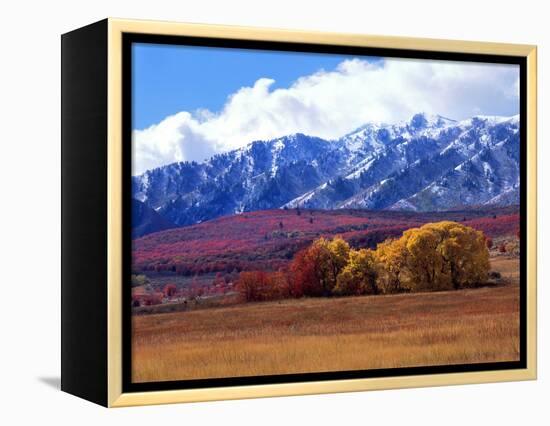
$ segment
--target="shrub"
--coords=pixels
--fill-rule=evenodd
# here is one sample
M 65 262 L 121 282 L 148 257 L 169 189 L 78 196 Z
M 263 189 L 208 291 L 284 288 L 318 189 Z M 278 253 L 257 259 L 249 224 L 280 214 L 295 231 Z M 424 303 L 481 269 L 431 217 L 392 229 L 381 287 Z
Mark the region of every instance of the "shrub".
M 267 285 L 267 273 L 262 271 L 246 271 L 240 273 L 239 278 L 236 285 L 238 290 L 241 294 L 243 298 L 246 302 L 257 301 L 262 300 L 262 294 L 263 290 Z
M 267 273 L 263 271 L 249 271 L 241 273 L 236 285 L 245 302 L 274 300 L 291 297 L 291 292 L 287 274 L 281 271 L 271 273 Z
M 162 303 L 163 294 L 161 293 L 153 293 L 151 294 L 147 294 L 142 296 L 141 298 L 141 302 L 143 306 L 148 306 L 157 305 Z
M 141 274 L 137 275 L 133 274 L 131 276 L 131 285 L 132 287 L 136 287 L 146 285 L 150 282 L 147 276 Z
M 501 279 L 501 273 L 497 271 L 490 271 L 489 276 L 490 279 Z
M 167 284 L 164 286 L 163 293 L 166 298 L 174 297 L 177 291 L 177 288 L 175 284 Z

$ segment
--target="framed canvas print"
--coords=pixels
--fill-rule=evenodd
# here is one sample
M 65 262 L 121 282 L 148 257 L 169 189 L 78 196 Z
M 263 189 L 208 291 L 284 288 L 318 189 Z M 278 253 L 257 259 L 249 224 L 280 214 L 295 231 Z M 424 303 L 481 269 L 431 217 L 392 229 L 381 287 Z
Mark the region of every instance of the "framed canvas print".
M 106 406 L 115 406 L 536 379 L 536 47 L 523 45 L 321 33 L 189 24 L 108 19 L 62 35 L 62 390 Z

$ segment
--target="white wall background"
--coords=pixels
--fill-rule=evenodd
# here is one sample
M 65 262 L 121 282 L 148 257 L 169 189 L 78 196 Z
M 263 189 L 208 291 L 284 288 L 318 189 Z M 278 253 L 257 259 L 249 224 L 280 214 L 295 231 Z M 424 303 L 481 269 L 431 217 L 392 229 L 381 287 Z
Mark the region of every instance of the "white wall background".
M 0 330 L 0 422 L 7 425 L 39 422 L 82 425 L 251 424 L 273 425 L 290 424 L 353 424 L 486 425 L 549 424 L 550 367 L 548 346 L 549 292 L 547 288 L 548 268 L 544 266 L 545 247 L 539 243 L 539 381 L 533 382 L 481 385 L 225 402 L 107 410 L 58 391 L 60 328 L 60 34 L 108 16 L 195 22 L 233 24 L 332 31 L 538 44 L 539 48 L 539 179 L 539 237 L 548 237 L 548 223 L 544 218 L 550 200 L 544 184 L 550 179 L 550 170 L 541 166 L 550 160 L 545 130 L 550 100 L 546 77 L 550 72 L 547 51 L 550 47 L 548 16 L 544 1 L 475 1 L 463 0 L 450 2 L 415 0 L 356 1 L 342 0 L 327 2 L 221 0 L 153 1 L 51 1 L 6 0 L 0 4 L 1 25 L 0 72 L 0 221 L 1 273 Z

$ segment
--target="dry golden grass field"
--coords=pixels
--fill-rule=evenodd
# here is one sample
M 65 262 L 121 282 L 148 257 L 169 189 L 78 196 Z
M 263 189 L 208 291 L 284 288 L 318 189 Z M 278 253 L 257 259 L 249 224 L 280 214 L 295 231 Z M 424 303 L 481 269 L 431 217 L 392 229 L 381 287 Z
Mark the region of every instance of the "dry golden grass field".
M 348 370 L 504 361 L 519 360 L 519 307 L 518 260 L 502 256 L 492 259 L 492 267 L 501 273 L 507 284 L 499 286 L 447 292 L 339 298 L 290 300 L 249 304 L 165 314 L 133 316 L 132 374 L 134 382 L 139 382 Z

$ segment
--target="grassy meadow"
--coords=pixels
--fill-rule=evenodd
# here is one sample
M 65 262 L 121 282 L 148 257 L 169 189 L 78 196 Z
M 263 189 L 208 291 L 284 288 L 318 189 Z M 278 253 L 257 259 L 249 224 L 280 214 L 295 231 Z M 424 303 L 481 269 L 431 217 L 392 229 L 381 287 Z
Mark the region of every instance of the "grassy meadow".
M 308 298 L 246 304 L 215 308 L 163 314 L 133 316 L 132 380 L 138 382 L 350 370 L 519 360 L 519 309 L 518 258 L 498 256 L 491 259 L 492 269 L 501 272 L 504 284 L 496 286 L 445 292 L 350 297 L 344 298 Z

